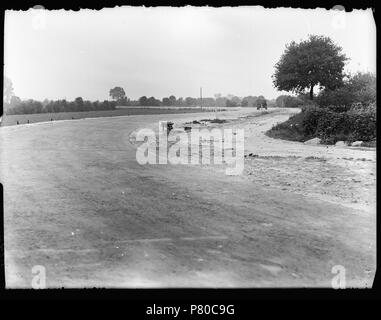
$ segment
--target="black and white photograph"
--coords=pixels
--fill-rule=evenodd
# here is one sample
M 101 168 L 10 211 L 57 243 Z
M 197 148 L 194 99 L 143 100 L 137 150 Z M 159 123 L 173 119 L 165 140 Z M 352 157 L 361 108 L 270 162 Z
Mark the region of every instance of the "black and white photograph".
M 50 9 L 37 5 L 26 10 L 6 9 L 4 15 L 3 112 L 0 121 L 0 180 L 3 190 L 4 268 L 6 289 L 79 289 L 94 288 L 117 289 L 158 289 L 186 288 L 207 289 L 279 288 L 371 289 L 374 284 L 377 258 L 376 233 L 376 24 L 373 8 L 348 10 L 343 6 L 310 9 L 286 7 L 268 8 L 261 6 L 116 6 L 97 10 L 84 8 L 79 10 Z M 228 315 L 235 311 L 221 304 L 215 312 Z M 155 304 L 149 312 L 160 314 Z M 209 312 L 195 307 L 191 312 Z

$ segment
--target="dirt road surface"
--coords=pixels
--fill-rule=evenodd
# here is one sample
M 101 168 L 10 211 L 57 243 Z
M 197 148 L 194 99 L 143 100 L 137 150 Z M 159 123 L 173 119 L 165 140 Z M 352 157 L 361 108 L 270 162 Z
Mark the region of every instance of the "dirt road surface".
M 66 121 L 0 128 L 0 176 L 4 189 L 6 287 L 31 287 L 33 278 L 32 268 L 38 264 L 46 269 L 46 287 L 330 287 L 333 278 L 332 267 L 339 265 L 345 267 L 346 287 L 371 287 L 374 275 L 376 259 L 376 230 L 375 189 L 376 155 L 374 149 L 326 147 L 271 139 L 263 134 L 274 124 L 285 120 L 296 110 L 278 109 L 263 113 L 247 109 L 219 112 L 218 117 L 229 122 L 216 126 L 245 129 L 245 155 L 245 169 L 241 176 L 227 176 L 220 166 L 164 165 L 139 165 L 136 160 L 136 145 L 131 142 L 131 135 L 137 128 L 152 128 L 160 120 L 173 120 L 178 127 L 187 121 L 214 117 L 214 113 L 137 116 Z

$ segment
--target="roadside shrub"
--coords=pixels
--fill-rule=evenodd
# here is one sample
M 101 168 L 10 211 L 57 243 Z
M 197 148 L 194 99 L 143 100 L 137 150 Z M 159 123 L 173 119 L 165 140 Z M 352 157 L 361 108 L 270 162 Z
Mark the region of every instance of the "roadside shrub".
M 351 115 L 353 119 L 353 140 L 370 141 L 376 138 L 376 118 L 372 115 L 370 116 L 366 114 L 351 114 Z
M 304 107 L 302 113 L 303 115 L 301 123 L 304 129 L 304 132 L 306 136 L 314 136 L 316 132 L 318 126 L 319 120 L 326 111 L 317 107 Z
M 321 138 L 323 143 L 332 144 L 338 141 L 342 140 L 346 140 L 351 132 L 352 120 L 349 114 L 344 112 L 340 113 L 335 112 L 328 110 L 323 110 L 321 113 L 317 124 L 316 133 L 319 138 Z
M 376 109 L 377 107 L 375 102 L 364 105 L 360 103 L 356 103 L 352 105 L 349 111 L 350 113 L 359 114 L 366 114 L 370 116 L 376 117 Z
M 275 126 L 267 132 L 267 135 L 274 138 L 279 138 L 294 141 L 305 141 L 315 137 L 320 138 L 324 144 L 334 144 L 338 141 L 342 141 L 351 142 L 359 140 L 366 142 L 374 141 L 376 137 L 376 104 L 371 104 L 366 106 L 362 105 L 353 105 L 350 111 L 342 112 L 336 112 L 344 109 L 336 106 L 331 106 L 328 108 L 321 108 L 314 106 L 304 106 L 301 112 L 291 117 L 286 121 Z
M 350 105 L 346 106 L 347 105 L 329 105 L 328 107 L 327 105 L 327 110 L 337 113 L 340 113 L 349 111 L 351 107 Z
M 377 107 L 375 102 L 364 105 L 359 103 L 352 105 L 352 106 L 348 113 L 353 119 L 353 133 L 356 140 L 368 141 L 376 139 L 376 109 Z
M 302 142 L 308 140 L 309 138 L 305 133 L 302 123 L 304 114 L 303 112 L 291 116 L 287 121 L 278 124 L 274 126 L 268 131 L 266 133 L 267 136 L 278 139 L 284 139 L 292 141 L 297 141 Z
M 345 141 L 352 142 L 357 140 L 366 141 L 373 140 L 376 136 L 376 118 L 375 113 L 367 112 L 336 112 L 329 109 L 319 108 L 311 108 L 311 109 L 304 111 L 303 124 L 305 135 L 321 137 L 323 143 L 332 144 L 336 143 L 338 141 Z

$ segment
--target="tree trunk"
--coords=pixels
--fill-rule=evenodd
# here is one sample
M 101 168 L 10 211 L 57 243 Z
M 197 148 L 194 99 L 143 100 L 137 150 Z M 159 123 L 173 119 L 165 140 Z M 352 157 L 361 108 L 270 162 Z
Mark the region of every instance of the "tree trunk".
M 312 85 L 311 84 L 310 93 L 310 100 L 313 100 L 313 90 L 314 86 Z

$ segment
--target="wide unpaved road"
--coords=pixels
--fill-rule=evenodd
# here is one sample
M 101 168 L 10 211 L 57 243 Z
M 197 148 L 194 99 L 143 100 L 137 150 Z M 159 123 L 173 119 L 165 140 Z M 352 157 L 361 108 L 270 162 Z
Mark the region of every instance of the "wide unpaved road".
M 261 156 L 256 159 L 246 159 L 244 176 L 226 176 L 222 170 L 199 166 L 139 165 L 135 158 L 135 146 L 129 142 L 130 133 L 137 128 L 150 127 L 159 120 L 201 119 L 211 117 L 207 114 L 138 116 L 70 121 L 16 127 L 0 128 L 1 158 L 0 177 L 4 187 L 4 205 L 6 281 L 8 287 L 30 287 L 33 276 L 32 266 L 39 265 L 46 267 L 46 283 L 48 287 L 181 287 L 228 287 L 331 286 L 333 265 L 345 266 L 347 286 L 371 286 L 375 269 L 375 211 L 372 206 L 358 208 L 322 198 L 312 197 L 288 186 L 277 189 L 279 174 L 270 173 L 269 166 L 279 173 L 280 167 L 287 171 L 287 163 L 301 176 L 310 174 L 308 155 L 321 154 L 324 148 L 273 140 L 263 136 L 263 132 L 276 122 L 286 120 L 292 111 L 280 110 L 260 117 L 252 118 L 244 123 L 247 140 L 247 151 L 253 150 Z M 332 157 L 355 152 L 375 163 L 375 151 L 329 149 Z M 291 153 L 301 157 L 298 164 L 286 157 Z M 235 112 L 225 112 L 220 117 L 232 118 Z M 280 152 L 283 162 L 265 162 L 277 160 Z M 253 168 L 257 168 L 256 179 L 252 179 Z M 325 163 L 318 163 L 320 170 L 326 168 Z M 257 167 L 250 161 L 257 161 Z

